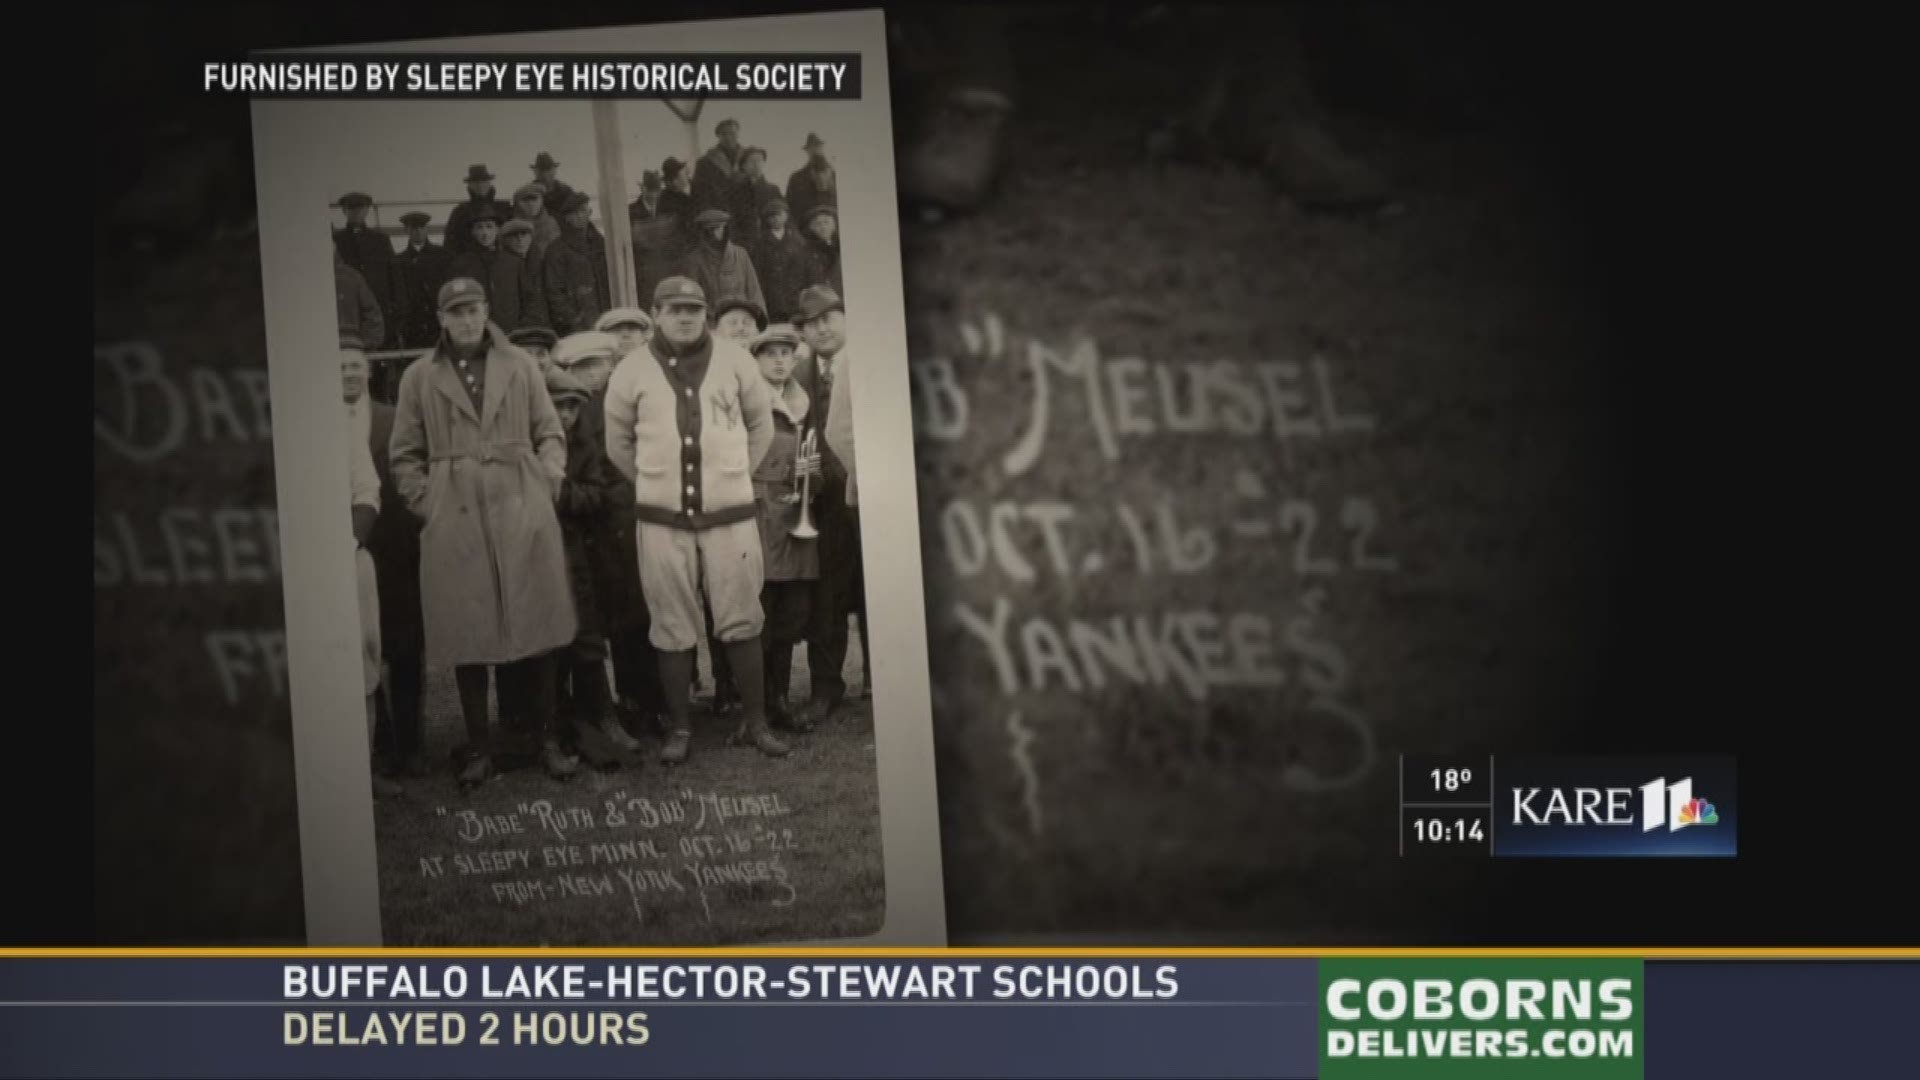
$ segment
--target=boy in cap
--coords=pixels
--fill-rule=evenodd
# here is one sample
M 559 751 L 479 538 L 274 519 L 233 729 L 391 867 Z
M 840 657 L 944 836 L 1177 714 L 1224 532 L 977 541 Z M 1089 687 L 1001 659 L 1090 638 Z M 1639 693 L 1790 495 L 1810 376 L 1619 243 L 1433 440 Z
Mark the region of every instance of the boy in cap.
M 472 250 L 476 245 L 472 229 L 472 215 L 483 209 L 490 209 L 497 221 L 503 221 L 512 216 L 512 207 L 495 196 L 494 177 L 484 164 L 472 164 L 464 180 L 469 196 L 467 201 L 455 206 L 449 216 L 445 233 L 447 250 L 451 254 L 459 254 Z
M 421 349 L 432 347 L 439 334 L 436 307 L 437 292 L 448 276 L 449 256 L 445 248 L 431 242 L 427 230 L 432 215 L 421 211 L 410 211 L 399 218 L 407 232 L 407 245 L 393 259 L 399 321 L 399 342 L 402 348 Z M 382 393 L 381 397 L 391 400 L 391 395 Z
M 807 163 L 790 175 L 786 191 L 786 200 L 791 214 L 803 222 L 813 207 L 823 202 L 832 203 L 837 201 L 836 171 L 826 157 L 824 140 L 816 133 L 809 132 L 803 148 L 809 157 Z
M 752 343 L 767 327 L 767 317 L 763 308 L 749 299 L 741 296 L 730 296 L 722 299 L 713 308 L 714 331 L 718 336 L 750 349 Z
M 556 335 L 546 326 L 526 326 L 512 332 L 509 336 L 509 342 L 525 351 L 536 363 L 544 374 L 553 367 L 551 353 L 557 341 Z
M 560 749 L 554 716 L 556 655 L 576 638 L 577 620 L 568 582 L 563 539 L 554 506 L 565 472 L 565 434 L 537 367 L 488 317 L 485 289 L 475 280 L 457 277 L 444 285 L 437 300 L 443 334 L 432 353 L 409 367 L 402 378 L 390 447 L 392 473 L 411 510 L 422 519 L 420 586 L 428 661 L 452 666 L 468 733 L 470 757 L 459 778 L 466 787 L 482 783 L 492 774 L 487 700 L 489 673 L 497 677 L 502 716 L 522 716 L 543 735 L 542 754 L 548 773 L 558 779 L 573 775 L 577 764 Z
M 765 311 L 765 299 L 755 267 L 744 249 L 732 242 L 729 236 L 731 217 L 725 210 L 704 208 L 696 216 L 696 224 L 700 232 L 699 242 L 688 250 L 680 265 L 680 275 L 690 278 L 700 285 L 704 295 L 715 298 L 737 296 L 744 297 Z
M 761 208 L 762 228 L 755 244 L 748 248 L 749 256 L 762 285 L 768 318 L 773 323 L 791 322 L 800 292 L 807 285 L 807 250 L 798 230 L 791 226 L 786 199 L 777 196 L 768 200 Z
M 562 336 L 591 329 L 600 315 L 611 307 L 604 238 L 591 222 L 589 196 L 575 190 L 563 208 L 561 238 L 548 246 L 541 272 L 545 286 L 549 324 Z
M 827 204 L 817 204 L 806 214 L 803 227 L 805 248 L 804 278 L 806 286 L 828 286 L 836 293 L 844 292 L 841 275 L 840 247 L 837 234 L 837 212 L 834 206 Z
M 787 707 L 794 646 L 805 640 L 810 621 L 811 596 L 819 575 L 817 540 L 793 535 L 802 517 L 802 489 L 817 490 L 821 459 L 817 449 L 802 453 L 803 440 L 812 429 L 809 423 L 810 402 L 806 391 L 792 379 L 800 336 L 790 325 L 774 325 L 753 338 L 749 347 L 770 390 L 773 433 L 768 453 L 754 472 L 754 487 L 765 567 L 761 604 L 765 619 L 765 707 L 774 726 L 805 731 Z
M 621 713 L 636 728 L 644 721 L 659 722 L 668 707 L 659 685 L 659 667 L 648 639 L 650 619 L 639 576 L 633 485 L 608 460 L 605 475 L 610 484 L 605 500 L 610 509 L 607 545 L 611 557 L 596 565 L 599 610 L 609 641 L 615 672 L 615 682 Z M 645 350 L 645 333 L 636 334 L 632 315 L 646 316 L 635 309 L 617 309 L 600 320 L 619 328 L 584 332 L 565 338 L 555 355 L 590 394 L 580 421 L 581 441 L 592 445 L 603 460 L 607 458 L 605 431 L 607 382 L 620 361 L 635 349 Z
M 537 262 L 543 255 L 548 245 L 559 238 L 561 231 L 557 216 L 547 210 L 547 194 L 543 185 L 536 181 L 521 186 L 515 191 L 513 204 L 515 220 L 524 220 L 533 227 L 532 239 L 528 257 Z
M 653 322 L 646 312 L 638 308 L 621 307 L 608 311 L 596 321 L 595 329 L 613 336 L 615 343 L 614 360 L 615 364 L 637 349 L 645 348 L 652 331 Z
M 518 263 L 517 279 L 518 295 L 517 311 L 512 329 L 527 325 L 545 325 L 548 319 L 538 263 L 531 254 L 535 236 L 535 226 L 525 219 L 517 218 L 503 225 L 500 238 L 509 258 Z
M 546 385 L 567 436 L 567 465 L 556 506 L 565 542 L 570 586 L 580 626 L 569 652 L 567 668 L 560 673 L 561 698 L 569 702 L 574 720 L 579 729 L 596 731 L 620 750 L 638 751 L 640 743 L 621 728 L 614 713 L 605 668 L 609 653 L 605 622 L 601 617 L 599 585 L 609 571 L 605 565 L 615 554 L 610 535 L 611 493 L 618 480 L 601 446 L 589 441 L 599 430 L 581 419 L 590 394 L 588 388 L 558 363 L 547 374 Z
M 639 563 L 672 731 L 660 757 L 668 765 L 684 761 L 690 747 L 690 690 L 698 644 L 704 632 L 701 592 L 711 601 L 718 632 L 743 698 L 742 734 L 768 756 L 783 756 L 789 748 L 771 734 L 764 707 L 764 658 L 759 638 L 765 621 L 758 597 L 765 576 L 751 476 L 767 453 L 772 433 L 769 392 L 754 361 L 735 344 L 714 338 L 707 327 L 705 294 L 694 280 L 676 276 L 660 283 L 654 294 L 655 332 L 646 351 L 621 363 L 609 385 L 606 406 L 606 449 L 615 466 L 635 485 Z

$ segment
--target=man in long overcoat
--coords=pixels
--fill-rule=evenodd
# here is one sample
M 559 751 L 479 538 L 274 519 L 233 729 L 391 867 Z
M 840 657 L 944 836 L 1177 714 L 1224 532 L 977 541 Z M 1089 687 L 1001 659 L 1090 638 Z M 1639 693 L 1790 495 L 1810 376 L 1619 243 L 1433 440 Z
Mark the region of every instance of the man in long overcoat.
M 409 367 L 402 379 L 390 447 L 392 473 L 411 510 L 422 519 L 420 586 L 428 663 L 453 666 L 472 753 L 459 778 L 465 786 L 484 782 L 493 770 L 487 732 L 489 667 L 498 680 L 502 716 L 522 716 L 543 733 L 543 760 L 551 776 L 570 777 L 578 764 L 559 748 L 555 712 L 555 655 L 576 637 L 577 617 L 569 588 L 563 540 L 554 504 L 565 474 L 565 434 L 536 363 L 489 320 L 484 288 L 472 279 L 456 278 L 442 286 L 438 306 L 443 333 L 434 351 Z

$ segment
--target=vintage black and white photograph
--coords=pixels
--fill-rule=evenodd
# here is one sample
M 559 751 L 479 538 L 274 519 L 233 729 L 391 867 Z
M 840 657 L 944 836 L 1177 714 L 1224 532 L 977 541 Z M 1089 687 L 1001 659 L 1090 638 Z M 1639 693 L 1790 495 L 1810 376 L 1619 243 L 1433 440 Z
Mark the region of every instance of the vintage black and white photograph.
M 353 534 L 338 541 L 354 557 L 366 776 L 377 857 L 379 923 L 385 944 L 726 944 L 874 938 L 889 917 L 878 734 L 929 741 L 922 637 L 878 636 L 869 621 L 862 514 L 914 518 L 911 470 L 868 483 L 859 462 L 911 449 L 855 422 L 853 368 L 892 366 L 900 432 L 909 430 L 889 148 L 848 161 L 836 151 L 888 128 L 871 101 L 680 100 L 307 102 L 313 127 L 300 171 L 328 193 L 307 216 L 329 219 L 337 335 L 271 365 L 336 356 Z M 898 657 L 917 668 L 922 689 L 890 700 L 873 675 Z M 769 22 L 733 24 L 714 46 L 775 41 Z M 856 273 L 843 266 L 841 239 L 872 224 Z M 263 189 L 288 164 L 261 156 Z M 846 171 L 885 166 L 849 185 Z

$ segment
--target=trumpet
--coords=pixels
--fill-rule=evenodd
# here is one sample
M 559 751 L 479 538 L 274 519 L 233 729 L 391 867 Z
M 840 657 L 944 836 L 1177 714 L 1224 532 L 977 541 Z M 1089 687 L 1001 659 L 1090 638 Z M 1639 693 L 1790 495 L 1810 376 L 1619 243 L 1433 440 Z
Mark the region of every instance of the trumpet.
M 811 473 L 801 478 L 799 497 L 801 505 L 801 512 L 799 520 L 790 530 L 790 535 L 798 539 L 813 539 L 819 535 L 811 520 L 810 499 Z M 816 452 L 819 429 L 813 427 L 799 443 L 798 453 L 799 457 L 807 457 Z

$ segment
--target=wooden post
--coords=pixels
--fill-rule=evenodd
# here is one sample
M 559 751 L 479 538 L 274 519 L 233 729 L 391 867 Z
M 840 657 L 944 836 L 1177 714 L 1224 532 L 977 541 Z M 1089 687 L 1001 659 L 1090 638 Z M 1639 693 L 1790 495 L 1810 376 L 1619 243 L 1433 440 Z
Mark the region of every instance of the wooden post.
M 626 208 L 628 196 L 617 116 L 617 103 L 612 100 L 593 100 L 593 108 L 599 193 L 608 262 L 608 278 L 613 306 L 638 306 L 637 276 L 632 247 L 631 227 Z

